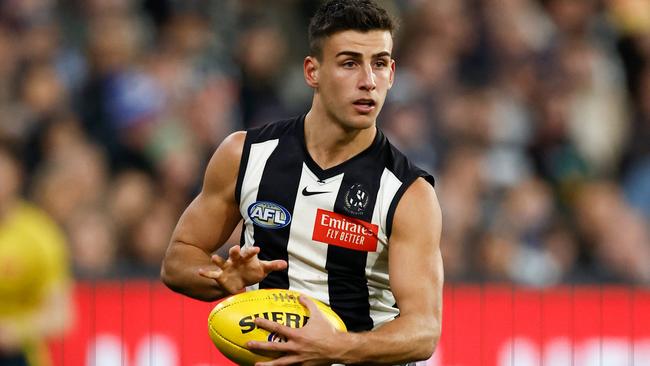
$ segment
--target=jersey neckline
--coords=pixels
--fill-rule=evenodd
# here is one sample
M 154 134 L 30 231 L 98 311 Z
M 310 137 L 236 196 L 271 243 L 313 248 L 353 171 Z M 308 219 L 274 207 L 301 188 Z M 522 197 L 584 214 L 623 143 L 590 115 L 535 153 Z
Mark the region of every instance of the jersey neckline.
M 384 136 L 380 129 L 376 126 L 376 133 L 373 142 L 365 149 L 357 154 L 335 166 L 325 169 L 324 169 L 314 161 L 306 146 L 305 129 L 305 120 L 306 114 L 302 114 L 299 118 L 296 124 L 296 133 L 305 157 L 305 162 L 311 171 L 320 179 L 327 179 L 342 173 L 348 166 L 362 158 L 376 151 L 383 144 Z

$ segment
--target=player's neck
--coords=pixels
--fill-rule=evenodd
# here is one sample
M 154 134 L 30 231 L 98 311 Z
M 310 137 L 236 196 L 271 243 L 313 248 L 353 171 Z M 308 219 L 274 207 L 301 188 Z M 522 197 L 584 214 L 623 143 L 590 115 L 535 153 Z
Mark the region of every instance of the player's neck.
M 312 108 L 306 116 L 304 129 L 305 143 L 308 151 L 313 160 L 323 169 L 327 169 L 338 165 L 346 161 L 360 153 L 369 147 L 374 141 L 377 131 L 375 125 L 365 129 L 346 129 L 338 123 L 332 120 L 324 113 L 320 113 Z

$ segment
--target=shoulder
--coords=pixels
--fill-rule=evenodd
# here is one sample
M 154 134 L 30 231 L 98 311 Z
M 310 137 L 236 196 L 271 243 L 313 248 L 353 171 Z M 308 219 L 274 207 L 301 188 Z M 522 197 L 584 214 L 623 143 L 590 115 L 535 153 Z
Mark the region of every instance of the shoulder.
M 247 135 L 247 131 L 239 131 L 232 133 L 225 138 L 214 153 L 214 157 L 218 155 L 223 158 L 236 158 L 241 156 L 242 151 Z
M 247 132 L 243 131 L 239 131 L 231 134 L 224 139 L 213 154 L 206 168 L 205 172 L 203 188 L 204 193 L 216 192 L 221 190 L 226 187 L 234 186 L 239 168 L 243 150 L 247 136 Z
M 440 216 L 440 207 L 435 190 L 431 183 L 424 177 L 418 177 L 406 188 L 396 208 L 395 219 L 397 222 L 398 217 L 403 216 L 407 213 L 416 217 L 424 217 L 421 215 L 429 215 Z
M 276 121 L 256 127 L 247 130 L 247 143 L 256 143 L 274 139 L 278 139 L 287 136 L 296 136 L 300 132 L 299 129 L 301 127 L 304 116 L 298 116 L 290 118 Z
M 238 131 L 231 134 L 225 138 L 215 152 L 215 154 L 227 158 L 240 158 L 245 145 L 281 137 L 294 131 L 300 121 L 301 117 L 293 117 L 293 118 L 271 122 L 267 124 L 251 128 L 244 131 Z
M 434 187 L 425 178 L 421 177 L 415 180 L 406 190 L 401 199 L 397 205 L 393 221 L 393 231 L 412 232 L 424 229 L 427 231 L 435 232 L 440 230 L 442 215 L 440 205 Z
M 390 142 L 386 137 L 384 137 L 383 150 L 387 169 L 391 171 L 401 182 L 405 184 L 404 189 L 408 188 L 416 179 L 421 177 L 432 186 L 435 186 L 435 181 L 432 175 L 414 164 L 398 149 L 393 145 Z
M 432 202 L 428 199 L 432 193 L 435 198 L 434 186 L 435 181 L 432 175 L 415 165 L 400 151 L 394 146 L 384 136 L 383 149 L 383 153 L 386 169 L 391 173 L 393 184 L 395 190 L 390 203 L 387 214 L 387 226 L 386 231 L 389 238 L 391 236 L 398 211 L 398 206 L 401 208 L 414 204 L 418 205 L 422 202 Z M 419 202 L 418 197 L 419 194 L 424 194 Z M 427 196 L 427 201 L 421 200 Z M 437 198 L 434 200 L 437 205 Z
M 437 204 L 438 202 L 437 196 L 434 188 L 430 181 L 425 177 L 421 176 L 416 178 L 406 189 L 402 199 L 406 201 L 411 201 L 416 204 L 420 202 L 426 205 L 434 203 Z
M 204 184 L 204 191 L 212 191 L 217 188 L 222 187 L 234 187 L 240 177 L 239 171 L 242 164 L 245 168 L 251 146 L 253 144 L 281 138 L 287 135 L 296 136 L 296 132 L 301 125 L 302 117 L 295 117 L 288 119 L 272 122 L 268 124 L 242 131 L 234 132 L 225 138 L 216 150 L 210 160 L 206 169 Z

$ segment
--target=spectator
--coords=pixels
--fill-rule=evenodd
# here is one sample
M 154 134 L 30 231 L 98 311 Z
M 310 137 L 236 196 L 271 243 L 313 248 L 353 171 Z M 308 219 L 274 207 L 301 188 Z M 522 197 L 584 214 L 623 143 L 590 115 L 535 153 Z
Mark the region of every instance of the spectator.
M 59 227 L 43 210 L 21 198 L 20 194 L 21 180 L 21 169 L 19 161 L 6 145 L 0 145 L 0 227 L 0 307 L 0 365 L 23 365 L 36 366 L 47 365 L 49 358 L 45 341 L 64 332 L 72 321 L 71 298 L 71 277 L 69 271 L 68 256 L 65 236 Z
M 385 0 L 386 7 L 404 19 L 396 44 L 397 76 L 380 125 L 394 143 L 412 159 L 435 173 L 446 224 L 441 243 L 449 279 L 454 281 L 495 280 L 538 286 L 574 281 L 618 281 L 646 284 L 644 252 L 650 244 L 645 227 L 650 219 L 650 26 L 649 7 L 644 1 L 504 0 L 460 0 L 413 1 Z M 27 195 L 65 229 L 77 277 L 150 276 L 169 220 L 176 217 L 203 182 L 200 173 L 216 147 L 231 131 L 301 109 L 311 96 L 303 82 L 301 65 L 284 62 L 308 46 L 293 30 L 303 29 L 317 4 L 310 1 L 152 1 L 0 1 L 0 138 L 17 146 L 25 173 L 18 191 Z M 618 238 L 609 222 L 631 228 Z M 533 208 L 538 211 L 528 223 L 518 219 Z M 107 258 L 99 258 L 86 248 L 103 248 Z M 616 242 L 624 253 L 611 253 Z M 600 212 L 600 206 L 617 208 Z
M 74 215 L 68 219 L 66 227 L 70 240 L 70 245 L 73 258 L 73 268 L 76 278 L 91 280 L 113 278 L 118 278 L 118 254 L 119 246 L 114 225 L 104 211 L 96 207 L 87 207 L 75 210 Z
M 608 182 L 593 182 L 586 185 L 579 191 L 574 208 L 583 244 L 592 257 L 592 261 L 587 269 L 590 278 L 605 281 L 636 283 L 650 283 L 650 236 L 647 226 L 638 214 L 633 211 L 625 201 L 619 186 Z

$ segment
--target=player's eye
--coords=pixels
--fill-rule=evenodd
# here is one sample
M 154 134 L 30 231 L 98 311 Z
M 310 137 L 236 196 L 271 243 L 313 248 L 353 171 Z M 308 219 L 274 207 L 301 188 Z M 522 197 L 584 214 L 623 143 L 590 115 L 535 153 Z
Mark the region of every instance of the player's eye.
M 348 68 L 352 68 L 357 64 L 353 61 L 350 60 L 348 61 L 343 62 L 343 67 Z
M 383 60 L 379 60 L 375 62 L 375 67 L 380 68 L 386 67 L 387 66 L 387 62 Z

